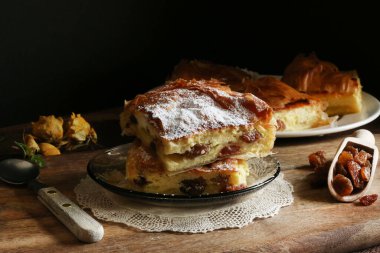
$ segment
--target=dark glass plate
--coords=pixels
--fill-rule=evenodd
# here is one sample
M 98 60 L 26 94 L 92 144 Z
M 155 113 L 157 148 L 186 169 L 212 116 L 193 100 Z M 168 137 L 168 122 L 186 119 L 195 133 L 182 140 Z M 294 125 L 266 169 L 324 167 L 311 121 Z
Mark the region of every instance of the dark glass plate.
M 229 202 L 241 201 L 252 193 L 260 189 L 268 184 L 276 178 L 280 172 L 280 164 L 274 157 L 270 156 L 263 158 L 255 158 L 249 160 L 250 168 L 250 174 L 247 179 L 248 187 L 240 190 L 215 194 L 207 194 L 196 196 L 176 195 L 172 194 L 146 193 L 128 189 L 123 185 L 125 174 L 125 164 L 127 152 L 129 144 L 125 144 L 111 149 L 97 155 L 90 160 L 87 167 L 87 172 L 92 179 L 106 189 L 112 192 L 129 198 L 136 201 L 159 205 L 180 206 L 196 206 L 212 204 L 223 204 Z

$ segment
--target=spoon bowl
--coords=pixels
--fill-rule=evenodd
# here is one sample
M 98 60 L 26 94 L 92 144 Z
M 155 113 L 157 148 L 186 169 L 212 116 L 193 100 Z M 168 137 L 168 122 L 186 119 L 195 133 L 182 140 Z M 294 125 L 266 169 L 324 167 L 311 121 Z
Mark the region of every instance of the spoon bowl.
M 329 190 L 332 196 L 336 199 L 341 202 L 352 202 L 364 196 L 370 187 L 374 178 L 375 173 L 377 165 L 379 153 L 377 146 L 375 144 L 375 140 L 374 135 L 369 131 L 364 129 L 360 129 L 354 132 L 353 136 L 344 139 L 339 146 L 332 162 L 329 169 L 327 181 Z M 337 193 L 333 186 L 333 179 L 335 175 L 335 170 L 336 166 L 339 156 L 345 148 L 350 145 L 363 150 L 372 155 L 372 161 L 370 177 L 364 188 L 358 192 L 345 196 L 343 196 Z
M 0 162 L 0 179 L 10 184 L 24 184 L 38 177 L 39 175 L 39 168 L 34 164 L 26 160 L 12 158 L 14 159 L 6 159 Z

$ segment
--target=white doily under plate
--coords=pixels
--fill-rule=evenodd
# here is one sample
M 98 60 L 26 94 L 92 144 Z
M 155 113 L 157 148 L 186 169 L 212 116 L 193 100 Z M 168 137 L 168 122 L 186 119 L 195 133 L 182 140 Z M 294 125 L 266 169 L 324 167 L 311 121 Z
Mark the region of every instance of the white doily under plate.
M 129 226 L 142 230 L 152 232 L 171 231 L 193 233 L 203 233 L 223 228 L 240 228 L 247 225 L 257 218 L 267 218 L 276 215 L 282 207 L 290 205 L 293 201 L 292 193 L 293 189 L 292 185 L 283 178 L 283 174 L 281 173 L 276 179 L 260 190 L 251 194 L 244 202 L 228 204 L 207 206 L 203 207 L 171 207 L 151 205 L 134 201 L 110 192 L 104 189 L 89 177 L 83 178 L 74 190 L 79 203 L 82 207 L 91 209 L 95 217 L 101 220 L 123 223 Z

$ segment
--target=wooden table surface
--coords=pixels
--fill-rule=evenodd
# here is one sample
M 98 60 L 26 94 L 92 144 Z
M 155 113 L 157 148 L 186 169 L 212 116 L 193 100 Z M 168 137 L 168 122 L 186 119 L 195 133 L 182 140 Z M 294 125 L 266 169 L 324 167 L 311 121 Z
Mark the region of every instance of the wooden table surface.
M 91 244 L 86 244 L 79 241 L 37 200 L 34 193 L 24 187 L 16 187 L 0 182 L 0 252 L 350 252 L 369 248 L 380 244 L 380 201 L 366 207 L 353 203 L 338 203 L 330 195 L 327 188 L 316 188 L 311 186 L 310 179 L 311 170 L 308 166 L 307 156 L 311 153 L 323 149 L 328 156 L 332 157 L 340 141 L 355 131 L 353 130 L 331 135 L 296 139 L 276 139 L 274 151 L 281 164 L 285 179 L 294 185 L 294 203 L 290 206 L 282 208 L 278 215 L 271 218 L 256 220 L 249 225 L 240 229 L 224 229 L 201 234 L 186 234 L 170 232 L 153 233 L 141 231 L 122 224 L 100 221 L 104 225 L 105 235 L 101 241 Z M 41 170 L 41 181 L 57 188 L 72 200 L 76 202 L 73 190 L 81 178 L 86 177 L 86 165 L 90 158 L 104 149 L 66 153 L 59 156 L 46 158 L 47 166 Z M 99 141 L 105 149 L 124 143 L 128 140 L 120 136 L 118 118 L 119 108 L 85 115 L 98 132 Z M 0 136 L 6 137 L 0 144 L 0 155 L 6 153 L 14 140 L 20 140 L 24 130 L 28 131 L 29 124 L 0 128 Z M 380 146 L 380 118 L 362 128 L 370 129 L 375 135 L 377 146 Z M 380 170 L 377 168 L 376 177 L 369 192 L 380 194 Z

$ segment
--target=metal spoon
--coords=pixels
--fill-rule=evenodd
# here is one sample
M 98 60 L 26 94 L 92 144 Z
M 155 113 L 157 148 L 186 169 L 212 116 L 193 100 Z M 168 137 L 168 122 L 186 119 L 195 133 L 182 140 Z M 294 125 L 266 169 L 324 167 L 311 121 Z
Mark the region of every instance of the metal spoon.
M 66 197 L 54 187 L 50 187 L 37 181 L 36 179 L 39 175 L 39 168 L 34 164 L 28 161 L 21 159 L 7 159 L 0 161 L 0 179 L 5 182 L 16 185 L 26 184 L 38 194 L 38 198 L 62 223 L 81 241 L 89 243 L 96 242 L 102 239 L 104 232 L 103 226 L 73 202 Z
M 360 129 L 354 132 L 353 136 L 345 138 L 341 143 L 338 149 L 329 169 L 328 178 L 328 187 L 330 192 L 333 197 L 339 201 L 344 202 L 352 202 L 358 199 L 364 195 L 370 187 L 374 178 L 375 173 L 377 165 L 379 153 L 378 149 L 375 144 L 375 140 L 374 135 L 369 131 L 364 129 Z M 333 180 L 335 173 L 336 164 L 341 153 L 347 145 L 351 145 L 355 147 L 359 147 L 372 155 L 372 161 L 371 172 L 369 180 L 366 185 L 364 189 L 357 193 L 346 196 L 342 196 L 338 194 L 335 190 L 333 186 Z

